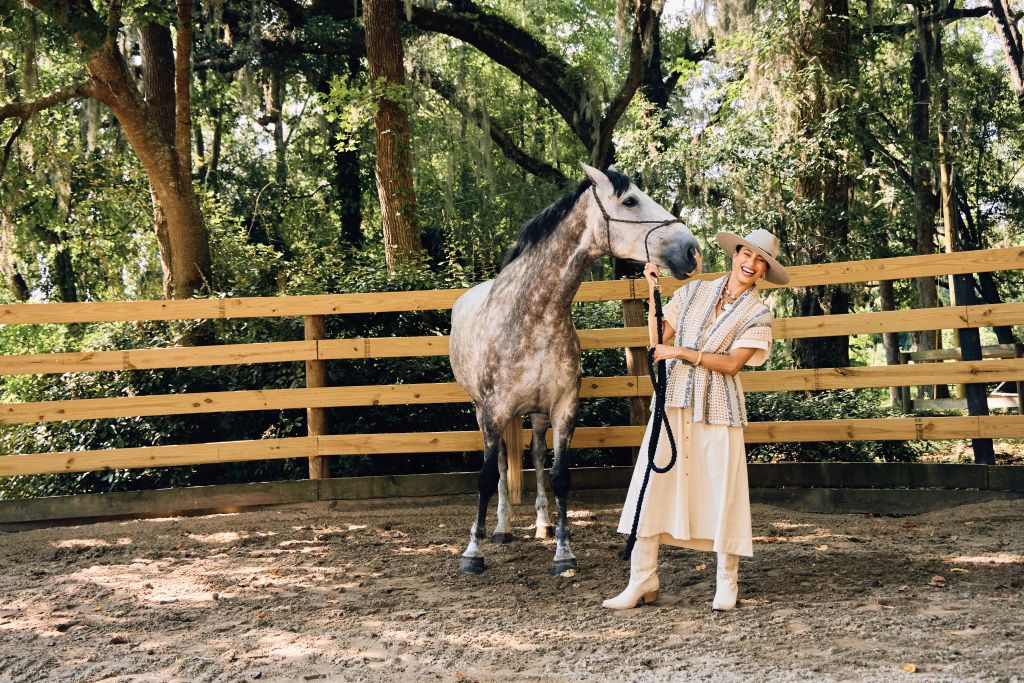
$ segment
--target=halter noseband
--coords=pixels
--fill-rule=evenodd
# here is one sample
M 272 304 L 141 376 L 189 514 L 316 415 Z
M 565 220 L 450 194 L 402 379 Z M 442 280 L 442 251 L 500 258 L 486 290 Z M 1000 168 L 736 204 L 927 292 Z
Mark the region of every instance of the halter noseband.
M 675 223 L 683 224 L 680 219 L 674 218 L 662 221 L 646 220 L 634 220 L 617 218 L 611 217 L 603 205 L 598 196 L 596 188 L 596 183 L 591 188 L 594 199 L 605 221 L 606 233 L 606 237 L 609 253 L 613 252 L 610 234 L 610 223 L 614 221 L 622 223 L 633 224 L 654 225 L 647 233 L 644 240 L 646 262 L 650 262 L 649 247 L 648 243 L 650 235 L 656 230 Z

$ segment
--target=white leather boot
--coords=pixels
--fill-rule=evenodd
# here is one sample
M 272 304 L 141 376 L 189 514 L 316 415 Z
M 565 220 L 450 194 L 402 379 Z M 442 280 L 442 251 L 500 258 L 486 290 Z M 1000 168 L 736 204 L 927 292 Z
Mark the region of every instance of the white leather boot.
M 717 553 L 717 569 L 716 573 L 717 585 L 712 607 L 713 611 L 728 611 L 734 609 L 737 601 L 738 591 L 738 574 L 739 556 L 735 554 L 723 553 Z
M 653 604 L 658 596 L 660 584 L 656 573 L 658 561 L 658 554 L 660 545 L 658 537 L 654 536 L 637 537 L 630 558 L 630 580 L 624 591 L 617 596 L 603 601 L 602 607 L 612 609 L 632 609 L 643 604 Z

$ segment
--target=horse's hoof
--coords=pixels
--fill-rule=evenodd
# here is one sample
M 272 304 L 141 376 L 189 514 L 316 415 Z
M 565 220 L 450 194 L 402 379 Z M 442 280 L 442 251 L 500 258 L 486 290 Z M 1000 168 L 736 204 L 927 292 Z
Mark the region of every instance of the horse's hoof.
M 555 532 L 555 527 L 552 525 L 548 525 L 544 526 L 536 526 L 535 538 L 540 540 L 554 538 Z
M 510 543 L 516 540 L 515 534 L 508 532 L 496 532 L 491 538 L 491 543 L 499 543 L 503 544 Z
M 560 560 L 554 562 L 550 573 L 554 576 L 562 576 L 568 574 L 571 576 L 574 575 L 577 567 L 577 561 L 574 557 L 570 559 Z
M 460 558 L 459 569 L 460 573 L 475 575 L 483 573 L 486 568 L 484 558 L 483 556 L 466 557 L 464 556 Z

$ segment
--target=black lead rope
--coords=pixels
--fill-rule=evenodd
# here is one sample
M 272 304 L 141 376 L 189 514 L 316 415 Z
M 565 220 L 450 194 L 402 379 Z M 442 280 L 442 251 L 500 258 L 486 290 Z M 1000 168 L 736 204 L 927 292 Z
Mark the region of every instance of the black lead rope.
M 667 362 L 663 360 L 657 362 L 657 376 L 655 372 L 655 364 L 653 360 L 653 348 L 648 353 L 648 370 L 654 389 L 655 396 L 653 417 L 647 453 L 647 465 L 643 481 L 639 493 L 631 531 L 626 541 L 626 545 L 620 555 L 621 559 L 628 560 L 635 545 L 643 501 L 652 471 L 661 474 L 666 473 L 672 469 L 677 459 L 677 446 L 665 410 L 667 387 Z M 665 467 L 659 467 L 654 463 L 661 431 L 660 425 L 664 426 L 671 452 L 671 459 Z M 657 328 L 657 339 L 659 345 L 663 342 L 663 314 L 660 293 L 660 289 L 655 288 L 653 295 Z
M 652 471 L 660 474 L 669 472 L 677 461 L 677 446 L 665 412 L 665 407 L 667 388 L 667 363 L 663 360 L 654 364 L 652 348 L 648 352 L 648 371 L 655 391 L 655 402 L 652 425 L 652 431 L 648 447 L 648 462 L 638 499 L 631 532 L 620 557 L 625 560 L 629 559 L 636 541 L 636 537 L 642 505 Z M 591 187 L 594 199 L 605 222 L 607 240 L 609 252 L 612 248 L 610 226 L 612 222 L 653 225 L 647 232 L 644 243 L 647 261 L 650 262 L 649 245 L 649 238 L 656 230 L 682 221 L 675 218 L 660 221 L 620 219 L 611 217 L 598 197 L 596 185 Z M 654 463 L 663 423 L 671 450 L 671 459 L 667 466 L 660 468 Z M 663 313 L 659 288 L 655 288 L 653 296 L 654 301 L 658 344 L 663 343 Z

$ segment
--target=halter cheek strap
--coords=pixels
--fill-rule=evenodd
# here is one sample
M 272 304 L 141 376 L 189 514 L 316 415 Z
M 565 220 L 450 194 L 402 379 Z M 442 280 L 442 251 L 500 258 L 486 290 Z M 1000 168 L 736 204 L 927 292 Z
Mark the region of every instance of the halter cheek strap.
M 649 238 L 653 232 L 663 227 L 677 223 L 682 224 L 682 221 L 674 217 L 670 219 L 661 221 L 649 220 L 635 220 L 616 218 L 610 216 L 600 200 L 597 192 L 596 185 L 592 185 L 591 188 L 594 199 L 605 222 L 607 247 L 610 254 L 612 251 L 612 245 L 610 231 L 610 226 L 611 222 L 642 225 L 654 225 L 647 233 L 644 241 L 646 262 L 650 262 L 649 247 Z

